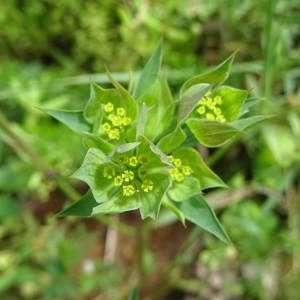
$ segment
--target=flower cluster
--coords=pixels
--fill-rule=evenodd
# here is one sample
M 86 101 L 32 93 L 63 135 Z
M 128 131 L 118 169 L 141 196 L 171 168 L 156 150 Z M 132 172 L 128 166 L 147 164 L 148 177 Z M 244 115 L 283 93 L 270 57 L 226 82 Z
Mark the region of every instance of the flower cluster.
M 182 163 L 181 159 L 177 158 L 175 158 L 171 155 L 167 157 L 169 160 L 175 167 L 171 169 L 170 170 L 169 172 L 172 179 L 177 182 L 182 182 L 186 176 L 190 176 L 193 172 L 192 168 L 190 166 L 184 165 Z
M 112 165 L 105 166 L 103 170 L 103 177 L 110 179 L 115 187 L 121 187 L 123 196 L 132 196 L 137 193 L 142 192 L 148 193 L 154 189 L 154 185 L 153 181 L 149 179 L 146 175 L 147 174 L 146 170 L 145 165 L 147 165 L 148 160 L 147 156 L 143 155 L 137 156 L 128 156 L 124 155 L 119 158 L 118 163 L 123 167 L 117 168 Z
M 101 127 L 102 129 L 107 135 L 110 140 L 119 140 L 121 132 L 124 131 L 124 127 L 129 126 L 132 122 L 131 118 L 127 117 L 125 109 L 122 107 L 118 107 L 115 109 L 114 105 L 110 102 L 109 102 L 104 105 L 103 109 L 105 113 L 104 120 L 104 121 Z
M 199 101 L 197 109 L 196 108 L 197 113 L 206 118 L 206 119 L 215 120 L 223 123 L 226 122 L 226 119 L 222 113 L 220 106 L 223 102 L 222 98 L 220 96 L 210 97 L 210 93 L 208 93 Z

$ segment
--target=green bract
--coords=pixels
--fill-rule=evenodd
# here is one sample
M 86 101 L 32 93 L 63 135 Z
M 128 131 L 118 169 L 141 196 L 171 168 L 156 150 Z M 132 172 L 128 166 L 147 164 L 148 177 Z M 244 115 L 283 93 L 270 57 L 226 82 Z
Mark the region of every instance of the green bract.
M 221 85 L 228 76 L 233 57 L 232 56 L 214 70 L 188 80 L 182 87 L 178 101 L 174 101 L 165 77 L 160 74 L 162 55 L 162 41 L 160 43 L 147 63 L 131 94 L 107 72 L 114 88 L 105 89 L 94 83 L 91 84 L 90 98 L 84 109 L 77 111 L 59 111 L 44 109 L 44 111 L 57 119 L 82 136 L 87 152 L 82 164 L 72 176 L 87 183 L 91 190 L 78 201 L 59 214 L 65 216 L 69 215 L 86 216 L 102 213 L 119 213 L 139 209 L 143 219 L 149 217 L 156 219 L 162 206 L 172 211 L 184 223 L 186 219 L 212 233 L 225 242 L 230 241 L 211 208 L 205 201 L 202 191 L 208 188 L 225 187 L 223 181 L 206 165 L 199 152 L 191 146 L 190 138 L 191 134 L 203 145 L 214 147 L 223 144 L 246 128 L 266 118 L 261 116 L 240 119 L 248 92 Z

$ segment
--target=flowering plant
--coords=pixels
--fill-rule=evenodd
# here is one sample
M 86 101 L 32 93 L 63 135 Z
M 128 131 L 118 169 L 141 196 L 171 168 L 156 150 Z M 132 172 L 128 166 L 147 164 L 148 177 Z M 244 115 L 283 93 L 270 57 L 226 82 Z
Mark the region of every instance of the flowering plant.
M 193 136 L 195 142 L 210 147 L 216 147 L 222 145 L 248 127 L 264 119 L 263 115 L 240 119 L 247 111 L 244 106 L 248 92 L 221 85 L 228 76 L 233 57 L 231 56 L 215 69 L 207 73 L 196 76 L 185 82 L 180 91 L 178 100 L 174 100 L 165 77 L 160 72 L 162 57 L 162 42 L 160 42 L 141 74 L 132 91 L 127 90 L 107 72 L 114 88 L 105 89 L 92 82 L 90 98 L 85 108 L 79 111 L 43 110 L 82 136 L 87 152 L 82 164 L 73 176 L 87 183 L 90 189 L 88 193 L 72 205 L 64 210 L 61 215 L 89 216 L 101 213 L 119 213 L 139 209 L 143 219 L 149 217 L 156 219 L 162 206 L 172 211 L 184 223 L 186 219 L 212 233 L 225 242 L 229 240 L 213 211 L 205 200 L 202 191 L 208 188 L 225 187 L 224 183 L 206 164 L 197 150 L 187 141 L 187 137 Z

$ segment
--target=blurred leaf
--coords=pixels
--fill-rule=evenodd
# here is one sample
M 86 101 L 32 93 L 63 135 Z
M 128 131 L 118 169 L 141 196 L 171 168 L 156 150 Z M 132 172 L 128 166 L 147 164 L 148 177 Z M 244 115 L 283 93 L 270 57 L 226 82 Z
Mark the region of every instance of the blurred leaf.
M 86 217 L 91 216 L 94 207 L 98 205 L 99 205 L 99 203 L 95 201 L 95 200 L 91 192 L 92 191 L 88 191 L 82 198 L 75 203 L 68 207 L 58 214 L 59 217 L 72 216 L 77 216 Z
M 186 121 L 189 128 L 198 141 L 202 144 L 208 147 L 216 147 L 220 146 L 228 141 L 233 137 L 240 132 L 238 129 L 226 123 L 223 123 L 216 121 L 204 119 L 199 119 L 193 118 Z
M 138 293 L 137 288 L 133 288 L 128 298 L 128 300 L 138 300 Z
M 74 131 L 78 133 L 84 132 L 88 132 L 91 130 L 91 126 L 88 123 L 83 116 L 83 111 L 74 111 L 62 110 L 58 110 L 46 109 L 42 108 L 40 109 L 56 119 L 61 122 L 69 128 Z
M 263 115 L 257 115 L 250 117 L 241 119 L 231 122 L 231 125 L 239 129 L 240 130 L 244 130 L 252 126 L 264 121 L 276 117 L 273 115 L 269 116 Z
M 140 99 L 143 95 L 154 82 L 159 72 L 161 66 L 162 58 L 162 46 L 163 48 L 162 40 L 160 40 L 155 50 L 145 66 L 139 79 L 136 85 L 134 90 L 133 95 L 135 99 Z
M 162 152 L 166 153 L 170 153 L 181 145 L 183 145 L 182 144 L 186 138 L 186 135 L 184 131 L 182 130 L 180 126 L 177 126 L 174 131 L 166 135 L 158 142 L 157 146 Z
M 208 204 L 206 202 L 201 195 L 197 195 L 185 201 L 181 202 L 173 202 L 176 207 L 185 215 L 185 218 L 207 231 L 213 234 L 222 241 L 227 244 L 229 244 L 230 240 L 228 236 L 222 227 L 215 214 Z

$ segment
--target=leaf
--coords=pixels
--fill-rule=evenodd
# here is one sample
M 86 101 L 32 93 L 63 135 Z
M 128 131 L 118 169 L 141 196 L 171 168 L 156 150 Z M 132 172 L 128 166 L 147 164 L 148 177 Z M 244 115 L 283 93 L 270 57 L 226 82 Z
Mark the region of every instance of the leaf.
M 183 213 L 182 214 L 181 209 L 180 211 L 166 195 L 165 197 L 163 197 L 162 205 L 169 210 L 175 214 L 177 218 L 178 218 L 181 222 L 185 227 L 185 217 Z
M 95 201 L 95 200 L 91 192 L 92 191 L 88 191 L 83 197 L 73 204 L 66 208 L 61 212 L 57 215 L 60 217 L 69 216 L 77 216 L 86 217 L 91 216 L 93 209 L 96 206 L 100 204 Z
M 113 191 L 115 188 L 112 181 L 108 179 L 103 177 L 104 164 L 109 166 L 109 160 L 101 150 L 94 148 L 90 148 L 87 153 L 82 164 L 78 170 L 73 174 L 73 177 L 81 180 L 87 183 L 91 189 L 94 197 L 97 202 L 103 202 L 109 200 Z
M 186 135 L 184 131 L 182 130 L 180 126 L 177 126 L 174 130 L 174 131 L 166 135 L 158 142 L 157 146 L 161 151 L 165 153 L 169 153 L 180 146 L 185 140 L 186 139 Z
M 254 116 L 237 120 L 231 123 L 231 125 L 232 125 L 240 130 L 244 130 L 259 123 L 264 121 L 275 117 L 275 115 L 268 116 L 260 115 L 256 115 L 258 116 Z
M 92 129 L 91 128 L 90 124 L 84 119 L 82 111 L 76 111 L 60 110 L 56 110 L 41 108 L 41 110 L 45 112 L 59 121 L 75 132 L 79 133 L 84 132 L 88 132 Z
M 172 186 L 169 188 L 167 192 L 169 197 L 170 198 L 175 201 L 183 201 L 195 195 L 200 193 L 201 189 L 200 185 L 199 180 L 193 177 L 187 177 L 181 182 L 173 182 Z
M 187 200 L 182 202 L 172 202 L 185 216 L 185 218 L 205 230 L 211 233 L 225 243 L 228 244 L 231 242 L 227 234 L 218 220 L 214 212 L 201 195 L 196 195 L 198 196 L 194 196 Z
M 83 140 L 83 144 L 88 148 L 96 148 L 100 149 L 103 153 L 108 154 L 113 150 L 114 146 L 106 141 L 100 137 L 96 135 L 89 133 L 82 133 Z
M 191 87 L 195 85 L 204 83 L 211 84 L 213 87 L 220 84 L 226 80 L 229 75 L 229 71 L 234 58 L 235 54 L 233 54 L 222 63 L 214 69 L 213 70 L 203 74 L 201 74 L 190 79 L 185 82 L 182 87 L 180 91 L 180 98 L 182 98 L 184 92 L 188 90 Z
M 209 168 L 203 160 L 199 152 L 192 148 L 181 148 L 173 153 L 174 157 L 181 159 L 183 165 L 186 165 L 191 167 L 193 171 L 192 175 L 198 179 L 200 183 L 201 189 L 205 189 L 215 187 L 226 187 L 226 184 Z
M 93 208 L 93 210 L 92 215 L 99 214 L 99 213 L 104 214 L 111 214 L 120 213 L 128 211 L 131 211 L 139 208 L 141 204 L 139 199 L 136 196 L 132 197 L 126 197 L 122 196 L 119 194 L 117 194 L 108 201 L 104 202 L 101 204 Z
M 127 143 L 119 146 L 114 150 L 113 154 L 118 153 L 122 153 L 130 151 L 134 149 L 141 144 L 139 143 L 141 142 L 134 142 L 130 143 Z
M 233 120 L 237 119 L 240 113 L 242 107 L 247 97 L 249 92 L 246 90 L 241 90 L 226 86 L 222 86 L 214 92 L 214 96 L 212 97 L 219 96 L 220 96 L 223 102 L 220 106 L 220 108 L 227 122 L 233 121 Z
M 163 48 L 162 40 L 160 40 L 157 46 L 152 55 L 146 64 L 136 85 L 133 93 L 133 97 L 136 99 L 140 99 L 148 89 L 154 82 L 159 72 L 161 66 L 162 58 L 162 46 Z
M 210 85 L 206 84 L 199 84 L 192 86 L 181 98 L 179 104 L 179 119 L 181 120 L 190 114 L 194 109 L 196 105 L 197 105 L 201 98 L 203 98 L 205 94 L 209 91 L 210 87 Z
M 198 141 L 202 144 L 208 147 L 215 147 L 220 146 L 228 141 L 240 132 L 238 129 L 226 123 L 222 123 L 217 121 L 202 119 L 191 118 L 186 121 L 189 128 Z

